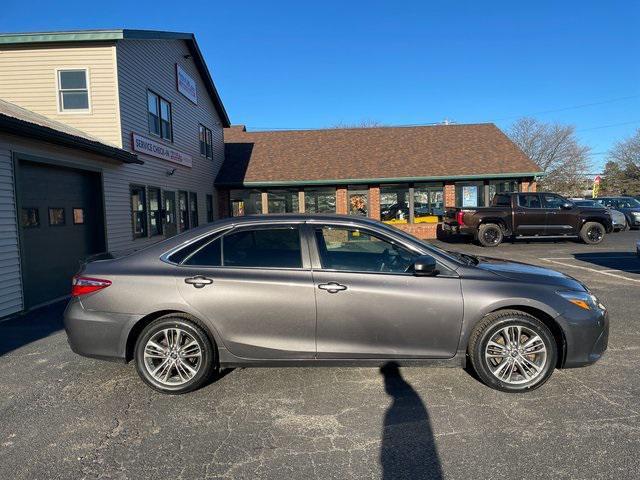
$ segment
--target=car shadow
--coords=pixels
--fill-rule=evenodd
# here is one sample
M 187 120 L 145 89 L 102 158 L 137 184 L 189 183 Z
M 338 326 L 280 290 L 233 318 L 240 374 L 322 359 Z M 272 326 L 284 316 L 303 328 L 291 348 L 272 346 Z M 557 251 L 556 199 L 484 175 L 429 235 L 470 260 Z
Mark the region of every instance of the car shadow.
M 599 266 L 605 269 L 617 270 L 630 273 L 640 273 L 640 258 L 634 252 L 594 252 L 592 253 L 575 253 L 573 257 L 577 260 Z
M 442 479 L 443 475 L 427 409 L 420 397 L 410 384 L 402 376 L 397 363 L 389 362 L 379 369 L 384 378 L 385 391 L 393 400 L 384 417 L 380 457 L 383 480 L 412 479 Z
M 0 356 L 17 349 L 30 343 L 48 336 L 64 328 L 63 321 L 63 313 L 68 301 L 64 300 L 32 311 L 27 313 L 14 316 L 0 322 Z

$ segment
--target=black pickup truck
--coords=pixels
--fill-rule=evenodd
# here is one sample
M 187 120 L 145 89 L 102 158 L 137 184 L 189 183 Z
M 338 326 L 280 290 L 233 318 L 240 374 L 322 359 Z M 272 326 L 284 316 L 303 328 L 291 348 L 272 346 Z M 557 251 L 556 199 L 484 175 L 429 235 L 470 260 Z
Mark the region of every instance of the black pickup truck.
M 445 212 L 443 228 L 446 233 L 472 234 L 482 246 L 490 247 L 499 245 L 505 238 L 524 237 L 555 238 L 578 237 L 588 244 L 599 244 L 607 233 L 611 233 L 613 227 L 610 215 L 603 209 L 577 206 L 562 196 L 552 193 L 538 192 L 540 193 L 511 193 L 495 194 L 490 207 L 462 208 L 450 208 Z

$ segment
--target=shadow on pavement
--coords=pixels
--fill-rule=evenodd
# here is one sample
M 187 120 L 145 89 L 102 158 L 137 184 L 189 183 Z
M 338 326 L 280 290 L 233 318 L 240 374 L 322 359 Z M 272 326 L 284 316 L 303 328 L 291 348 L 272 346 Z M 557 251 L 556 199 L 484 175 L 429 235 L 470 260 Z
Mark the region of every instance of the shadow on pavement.
M 574 254 L 574 259 L 584 262 L 590 263 L 608 269 L 617 270 L 632 273 L 640 273 L 640 259 L 634 252 L 595 252 L 591 253 L 578 253 Z
M 427 410 L 422 400 L 410 384 L 405 381 L 401 374 L 397 363 L 391 362 L 384 365 L 380 370 L 384 378 L 385 390 L 387 394 L 393 398 L 393 402 L 386 412 L 384 419 L 380 458 L 383 473 L 382 480 L 401 479 L 442 479 L 443 475 Z
M 35 341 L 45 337 L 64 328 L 62 316 L 67 303 L 66 300 L 44 307 L 40 308 L 26 314 L 16 316 L 0 322 L 0 356 Z

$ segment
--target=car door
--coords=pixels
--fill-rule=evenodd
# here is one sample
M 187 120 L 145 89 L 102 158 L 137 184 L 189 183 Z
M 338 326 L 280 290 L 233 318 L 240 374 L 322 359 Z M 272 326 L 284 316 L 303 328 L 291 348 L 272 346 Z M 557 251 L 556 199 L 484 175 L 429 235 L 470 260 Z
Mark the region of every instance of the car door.
M 574 234 L 578 231 L 576 221 L 578 217 L 575 209 L 563 209 L 563 205 L 569 202 L 559 195 L 550 193 L 541 194 L 543 206 L 546 210 L 546 235 L 561 235 Z
M 536 193 L 519 193 L 517 196 L 517 203 L 514 207 L 514 233 L 519 236 L 544 235 L 546 227 L 546 210 L 543 206 L 541 200 L 540 195 Z
M 307 245 L 301 241 L 299 225 L 258 225 L 233 229 L 197 248 L 182 260 L 177 268 L 177 286 L 183 298 L 218 331 L 227 349 L 238 357 L 258 359 L 297 359 L 314 358 L 316 351 L 315 344 L 316 314 L 315 297 Z
M 432 277 L 418 277 L 407 271 L 419 253 L 390 237 L 380 233 L 348 226 L 332 225 L 309 225 L 307 232 L 310 240 L 317 309 L 317 342 L 318 358 L 448 358 L 454 356 L 458 344 L 463 313 L 463 304 L 460 280 L 454 272 L 441 266 L 442 274 Z

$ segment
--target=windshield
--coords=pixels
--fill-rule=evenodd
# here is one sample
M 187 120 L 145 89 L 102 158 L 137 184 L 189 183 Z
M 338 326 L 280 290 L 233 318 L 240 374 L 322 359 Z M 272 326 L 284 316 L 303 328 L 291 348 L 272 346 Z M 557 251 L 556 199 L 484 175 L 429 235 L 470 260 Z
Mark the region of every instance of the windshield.
M 595 201 L 589 200 L 580 200 L 572 202 L 579 206 L 589 207 L 598 208 L 604 208 L 603 205 L 602 205 Z
M 637 200 L 633 198 L 623 198 L 618 201 L 620 208 L 639 208 L 640 206 L 640 202 Z

